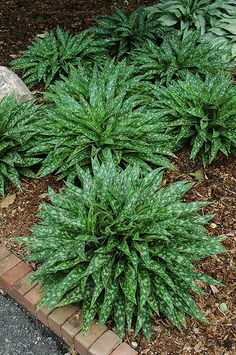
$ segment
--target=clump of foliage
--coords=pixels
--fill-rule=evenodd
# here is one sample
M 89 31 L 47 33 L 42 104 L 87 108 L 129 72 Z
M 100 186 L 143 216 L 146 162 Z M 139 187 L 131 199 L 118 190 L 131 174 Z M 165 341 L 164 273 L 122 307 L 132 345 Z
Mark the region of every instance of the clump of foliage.
M 167 84 L 174 80 L 185 77 L 187 72 L 198 73 L 204 75 L 207 73 L 216 73 L 226 67 L 226 64 L 223 64 L 221 58 L 223 56 L 218 48 L 213 49 L 211 45 L 207 43 L 200 43 L 199 33 L 193 32 L 182 39 L 179 33 L 174 33 L 166 37 L 159 48 L 154 42 L 149 41 L 143 46 L 133 51 L 131 58 L 133 63 L 137 69 L 137 73 L 143 75 L 144 78 L 153 82 L 157 80 L 162 84 Z
M 181 31 L 184 36 L 194 30 L 198 30 L 201 34 L 204 41 L 208 41 L 213 45 L 217 46 L 221 45 L 226 51 L 230 53 L 229 60 L 236 60 L 236 39 L 235 41 L 236 33 L 236 10 L 235 1 L 233 0 L 186 0 L 178 1 L 180 0 L 160 0 L 156 5 L 148 7 L 146 9 L 150 16 L 158 16 L 160 25 L 169 27 L 173 26 Z
M 220 20 L 215 23 L 214 24 L 212 28 L 210 28 L 205 37 L 205 40 L 210 42 L 213 46 L 221 47 L 223 49 L 230 52 L 229 53 L 228 55 L 226 52 L 226 59 L 227 57 L 231 60 L 232 60 L 236 61 L 236 5 L 235 8 L 235 13 L 233 17 L 227 16 Z
M 23 51 L 21 57 L 14 60 L 11 63 L 12 69 L 21 70 L 24 72 L 24 81 L 30 86 L 43 82 L 47 86 L 61 76 L 59 75 L 68 75 L 73 67 L 76 67 L 79 60 L 84 64 L 88 65 L 97 61 L 101 61 L 105 55 L 104 49 L 95 43 L 93 36 L 89 35 L 87 31 L 82 32 L 75 36 L 70 35 L 68 31 L 63 31 L 57 26 L 56 33 L 52 32 L 47 33 L 42 37 L 37 37 L 27 50 Z
M 222 72 L 215 76 L 207 75 L 204 81 L 199 76 L 188 73 L 185 80 L 176 82 L 166 88 L 154 88 L 153 92 L 156 98 L 153 102 L 154 107 L 158 106 L 161 111 L 165 112 L 167 121 L 169 126 L 169 131 L 176 137 L 176 143 L 181 142 L 183 143 L 190 142 L 192 147 L 191 156 L 194 159 L 198 154 L 201 156 L 204 166 L 212 162 L 217 156 L 220 151 L 226 155 L 231 153 L 235 153 L 236 143 L 236 87 L 232 85 L 231 77 Z
M 98 27 L 94 28 L 93 31 L 95 38 L 103 44 L 108 50 L 111 56 L 120 59 L 128 55 L 134 48 L 138 47 L 147 40 L 151 40 L 155 42 L 160 42 L 164 33 L 162 28 L 157 20 L 151 16 L 148 18 L 147 14 L 142 7 L 140 7 L 129 15 L 125 14 L 122 10 L 117 10 L 115 14 L 102 16 L 96 19 Z
M 124 165 L 137 162 L 146 170 L 151 168 L 148 164 L 161 165 L 169 168 L 173 167 L 165 156 L 173 155 L 169 148 L 170 137 L 162 133 L 162 119 L 157 120 L 154 114 L 141 105 L 141 96 L 132 93 L 132 89 L 139 84 L 139 77 L 133 77 L 133 66 L 128 66 L 123 62 L 117 65 L 112 62 L 108 62 L 104 69 L 100 71 L 96 66 L 89 77 L 83 75 L 84 72 L 79 70 L 75 75 L 61 83 L 56 84 L 50 93 L 46 96 L 49 102 L 48 112 L 46 122 L 40 124 L 41 133 L 38 144 L 31 150 L 29 154 L 47 154 L 38 175 L 41 177 L 53 172 L 60 174 L 62 178 L 67 177 L 71 182 L 76 176 L 76 166 L 91 166 L 91 157 L 96 155 L 102 160 L 110 151 L 118 164 Z
M 82 303 L 83 317 L 83 328 L 86 333 L 94 318 L 98 316 L 100 326 L 104 324 L 110 316 L 114 317 L 118 333 L 122 337 L 126 325 L 129 330 L 135 322 L 136 333 L 142 330 L 149 339 L 151 330 L 151 318 L 154 313 L 164 315 L 180 328 L 185 324 L 185 315 L 190 315 L 202 321 L 206 321 L 189 292 L 204 294 L 194 281 L 199 280 L 213 284 L 221 284 L 217 281 L 197 271 L 193 263 L 198 260 L 223 252 L 224 248 L 220 245 L 221 237 L 208 238 L 203 225 L 211 219 L 210 215 L 201 215 L 197 212 L 209 203 L 199 202 L 184 203 L 180 200 L 191 187 L 192 183 L 176 182 L 166 188 L 161 188 L 162 180 L 161 169 L 154 170 L 143 178 L 139 166 L 129 166 L 123 171 L 109 157 L 102 165 L 95 159 L 92 163 L 93 174 L 88 170 L 78 170 L 82 187 L 76 187 L 70 184 L 58 194 L 50 189 L 49 194 L 52 204 L 44 203 L 39 215 L 41 223 L 32 229 L 33 237 L 20 238 L 27 246 L 27 250 L 31 252 L 27 260 L 40 262 L 41 266 L 35 271 L 31 279 L 42 283 L 43 295 L 38 308 L 46 304 L 50 309 L 75 303 Z
M 4 196 L 5 186 L 9 181 L 18 188 L 20 188 L 19 176 L 21 175 L 30 177 L 34 176 L 33 172 L 28 168 L 38 163 L 41 159 L 26 155 L 28 149 L 32 141 L 32 136 L 33 134 L 31 128 L 39 119 L 39 107 L 33 105 L 31 101 L 28 101 L 24 103 L 17 103 L 13 96 L 7 96 L 0 101 L 0 196 Z
M 160 0 L 157 4 L 146 8 L 147 11 L 152 17 L 154 13 L 159 19 L 159 23 L 163 26 L 174 26 L 182 31 L 186 35 L 193 30 L 199 30 L 203 36 L 214 24 L 227 17 L 233 27 L 233 23 L 236 13 L 235 4 L 235 0 L 180 0 Z

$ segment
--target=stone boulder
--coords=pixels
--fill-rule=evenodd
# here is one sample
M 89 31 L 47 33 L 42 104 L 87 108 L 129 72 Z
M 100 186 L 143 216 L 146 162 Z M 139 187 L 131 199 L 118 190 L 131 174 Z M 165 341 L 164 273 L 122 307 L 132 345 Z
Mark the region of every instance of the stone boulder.
M 34 98 L 29 89 L 28 88 L 19 77 L 19 76 L 9 69 L 3 66 L 0 66 L 0 101 L 4 97 L 11 94 L 15 94 L 17 102 L 21 102 L 26 101 Z

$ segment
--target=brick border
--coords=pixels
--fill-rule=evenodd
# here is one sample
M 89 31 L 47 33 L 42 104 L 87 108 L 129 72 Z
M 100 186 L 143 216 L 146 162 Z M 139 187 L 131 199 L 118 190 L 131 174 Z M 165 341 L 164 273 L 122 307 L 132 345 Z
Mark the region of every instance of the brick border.
M 96 322 L 94 321 L 87 335 L 85 337 L 82 332 L 82 312 L 77 306 L 69 306 L 58 308 L 51 312 L 45 307 L 36 312 L 36 306 L 40 298 L 40 286 L 36 283 L 31 283 L 27 280 L 33 269 L 26 263 L 17 257 L 4 247 L 0 247 L 0 287 L 33 315 L 39 319 L 45 326 L 50 328 L 56 335 L 63 339 L 65 343 L 75 350 L 81 355 L 138 355 L 138 353 L 125 342 L 122 343 L 120 338 L 112 331 L 108 330 L 106 326 L 99 328 Z

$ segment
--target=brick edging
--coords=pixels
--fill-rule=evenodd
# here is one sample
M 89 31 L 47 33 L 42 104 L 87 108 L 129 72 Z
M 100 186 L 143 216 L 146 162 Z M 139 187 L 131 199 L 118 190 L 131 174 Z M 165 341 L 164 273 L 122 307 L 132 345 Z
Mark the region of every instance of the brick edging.
M 34 316 L 38 318 L 44 325 L 48 327 L 67 344 L 81 355 L 137 355 L 139 354 L 126 343 L 121 341 L 119 337 L 105 326 L 100 329 L 95 321 L 94 321 L 88 333 L 85 337 L 82 331 L 82 323 L 81 310 L 77 307 L 72 305 L 55 309 L 54 311 L 50 312 L 44 307 L 36 312 L 36 306 L 40 298 L 40 286 L 36 283 L 30 283 L 27 279 L 30 274 L 34 270 L 29 265 L 17 257 L 4 247 L 0 247 L 0 287 Z

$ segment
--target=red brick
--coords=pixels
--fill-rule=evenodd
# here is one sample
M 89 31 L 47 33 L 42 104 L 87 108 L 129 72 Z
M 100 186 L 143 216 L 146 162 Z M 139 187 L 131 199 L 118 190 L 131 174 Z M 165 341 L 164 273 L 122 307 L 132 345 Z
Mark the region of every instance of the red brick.
M 31 283 L 28 279 L 31 274 L 30 272 L 29 274 L 15 284 L 11 291 L 11 296 L 20 303 L 24 305 L 24 295 L 27 293 L 37 285 L 37 283 Z
M 92 346 L 89 350 L 88 353 L 90 355 L 107 355 L 111 354 L 112 351 L 118 347 L 121 342 L 121 340 L 115 333 L 110 330 L 109 330 L 103 334 Z
M 63 325 L 61 328 L 62 337 L 65 342 L 71 347 L 73 348 L 74 342 L 74 338 L 82 329 L 82 310 L 78 310 L 78 312 L 74 315 L 65 323 Z
M 36 306 L 40 300 L 41 296 L 40 289 L 39 285 L 37 285 L 27 293 L 25 294 L 23 304 L 29 312 L 35 316 L 36 314 Z
M 4 247 L 0 247 L 0 262 L 2 260 L 11 254 L 11 252 L 7 249 Z
M 127 343 L 124 342 L 118 346 L 111 354 L 112 355 L 138 355 L 138 352 L 136 351 L 127 344 Z
M 3 275 L 1 280 L 3 287 L 3 288 L 7 290 L 12 288 L 12 286 L 16 284 L 18 281 L 22 279 L 28 274 L 32 271 L 32 269 L 29 265 L 22 261 L 14 267 Z
M 30 273 L 21 280 L 14 285 L 14 287 L 20 294 L 24 295 L 30 291 L 30 290 L 36 286 L 36 282 L 34 282 L 32 283 L 29 279 L 29 278 L 32 273 Z
M 50 314 L 48 318 L 49 324 L 50 329 L 60 337 L 61 337 L 61 326 L 74 314 L 78 311 L 78 307 L 74 306 L 70 305 L 72 306 L 61 307 L 56 309 Z
M 102 336 L 102 334 L 106 332 L 107 328 L 106 326 L 101 327 L 100 330 L 96 322 L 94 321 L 91 326 L 89 331 L 87 335 L 83 335 L 83 333 L 82 331 L 75 336 L 74 341 L 74 345 L 77 352 L 81 355 L 88 355 L 88 350 L 93 344 L 96 340 Z
M 2 260 L 0 262 L 0 276 L 4 275 L 4 274 L 10 270 L 15 266 L 21 262 L 21 260 L 14 255 L 12 254 L 10 254 L 10 255 L 6 257 Z M 2 281 L 0 277 L 0 286 Z
M 49 327 L 49 324 L 48 317 L 51 312 L 52 311 L 49 311 L 47 306 L 44 306 L 36 312 L 36 315 L 39 320 L 46 326 Z

